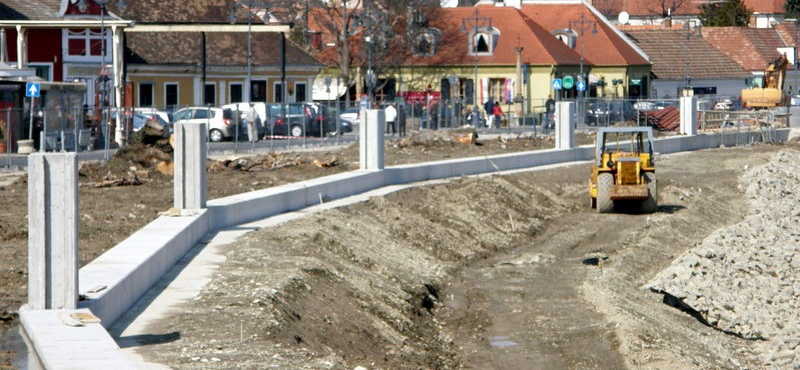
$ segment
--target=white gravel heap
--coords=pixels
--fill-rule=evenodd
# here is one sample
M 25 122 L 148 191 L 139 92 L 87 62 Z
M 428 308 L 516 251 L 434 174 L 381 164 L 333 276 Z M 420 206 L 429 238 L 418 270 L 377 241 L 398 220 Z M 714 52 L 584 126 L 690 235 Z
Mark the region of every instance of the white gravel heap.
M 745 189 L 750 212 L 740 223 L 720 229 L 711 234 L 698 246 L 677 258 L 672 265 L 658 274 L 646 287 L 654 291 L 672 295 L 699 313 L 711 325 L 723 331 L 739 335 L 744 338 L 764 340 L 762 348 L 763 361 L 779 368 L 800 368 L 800 185 L 800 153 L 793 150 L 782 150 L 777 153 L 768 164 L 747 170 L 740 178 L 740 186 Z

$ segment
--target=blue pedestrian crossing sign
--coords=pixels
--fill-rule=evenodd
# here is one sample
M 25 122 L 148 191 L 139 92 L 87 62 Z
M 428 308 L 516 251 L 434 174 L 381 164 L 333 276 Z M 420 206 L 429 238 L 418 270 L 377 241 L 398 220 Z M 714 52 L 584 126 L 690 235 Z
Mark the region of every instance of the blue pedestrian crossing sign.
M 40 83 L 28 82 L 26 85 L 26 97 L 40 97 Z
M 562 89 L 562 80 L 559 78 L 554 78 L 552 82 L 552 87 L 554 90 L 558 90 Z
M 577 80 L 579 81 L 576 84 L 576 89 L 579 91 L 585 91 L 586 89 L 586 85 L 585 81 L 581 80 Z

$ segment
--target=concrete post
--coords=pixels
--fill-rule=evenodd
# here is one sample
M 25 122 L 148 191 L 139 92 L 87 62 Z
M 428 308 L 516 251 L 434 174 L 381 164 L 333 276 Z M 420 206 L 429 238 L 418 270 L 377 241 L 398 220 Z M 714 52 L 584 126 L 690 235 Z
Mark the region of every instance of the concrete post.
M 206 172 L 207 146 L 207 124 L 191 124 L 177 123 L 174 128 L 174 208 L 181 210 L 188 209 L 198 209 L 205 208 L 207 199 Z
M 697 99 L 693 96 L 682 96 L 680 99 L 680 133 L 687 135 L 697 135 Z
M 360 144 L 359 148 L 360 160 L 360 169 L 365 170 L 384 170 L 384 134 L 386 122 L 384 109 L 368 109 L 360 111 L 363 117 L 359 134 Z
M 32 153 L 28 158 L 28 249 L 29 253 L 28 272 L 28 308 L 36 310 L 51 309 L 76 309 L 78 300 L 78 271 L 79 267 L 78 244 L 78 220 L 79 215 L 77 153 Z
M 571 101 L 560 101 L 556 103 L 554 116 L 555 124 L 555 130 L 556 149 L 571 149 L 575 147 L 574 133 L 575 125 L 575 103 Z

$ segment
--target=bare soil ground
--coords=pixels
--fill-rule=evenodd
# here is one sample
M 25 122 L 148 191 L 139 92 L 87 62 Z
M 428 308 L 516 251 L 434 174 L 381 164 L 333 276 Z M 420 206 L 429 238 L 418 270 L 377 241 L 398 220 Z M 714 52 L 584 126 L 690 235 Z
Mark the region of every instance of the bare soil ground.
M 152 328 L 152 333 L 171 339 L 141 347 L 142 356 L 177 369 L 355 369 L 635 369 L 725 369 L 760 368 L 753 343 L 703 325 L 690 315 L 663 304 L 661 296 L 641 288 L 648 280 L 713 231 L 740 220 L 748 209 L 738 180 L 745 167 L 767 163 L 774 152 L 788 148 L 800 151 L 800 143 L 786 143 L 658 156 L 659 211 L 651 215 L 619 214 L 599 215 L 589 208 L 586 190 L 589 165 L 469 178 L 404 190 L 251 233 L 229 247 L 223 267 L 202 293 L 179 313 Z M 81 261 L 89 261 L 172 206 L 172 179 L 153 170 L 160 155 L 138 150 L 118 155 L 108 163 L 81 166 Z M 354 169 L 358 162 L 357 146 L 342 149 L 297 153 L 279 153 L 213 163 L 210 167 L 208 197 L 214 198 Z M 0 274 L 0 311 L 7 326 L 16 324 L 15 312 L 26 298 L 26 185 L 23 180 L 0 190 L 0 199 L 6 204 L 0 222 L 4 266 Z M 409 139 L 387 142 L 386 165 L 552 148 L 551 138 L 487 139 L 478 145 L 418 136 Z M 96 187 L 91 185 L 139 182 L 143 185 Z M 7 352 L 0 368 L 9 367 L 11 353 Z M 578 138 L 580 144 L 591 142 L 591 135 Z
M 106 163 L 92 162 L 81 163 L 79 170 L 80 194 L 79 248 L 81 264 L 86 264 L 173 206 L 173 178 L 159 171 L 159 164 L 170 160 L 170 150 L 161 150 L 158 144 L 152 146 L 132 145 L 120 151 Z M 258 156 L 246 155 L 210 159 L 208 166 L 208 198 L 212 199 L 356 169 L 359 161 L 357 144 L 346 147 L 294 152 L 268 152 Z M 0 341 L 8 329 L 18 324 L 17 311 L 27 298 L 27 184 L 25 175 L 17 173 L 2 173 L 0 191 L 0 257 L 3 262 L 0 272 Z M 461 143 L 447 135 L 442 135 L 435 132 L 417 132 L 401 139 L 387 140 L 385 162 L 389 165 L 552 148 L 552 138 L 536 138 L 529 136 L 517 138 L 485 140 L 479 137 L 475 143 Z M 10 368 L 14 353 L 0 345 L 0 369 Z M 590 142 L 592 138 L 578 135 L 583 144 Z

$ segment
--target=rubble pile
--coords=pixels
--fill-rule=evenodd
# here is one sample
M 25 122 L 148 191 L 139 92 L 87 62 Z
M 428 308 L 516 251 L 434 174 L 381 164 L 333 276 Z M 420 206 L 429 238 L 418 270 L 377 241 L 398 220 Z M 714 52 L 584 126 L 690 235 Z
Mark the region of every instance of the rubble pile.
M 720 229 L 710 235 L 699 245 L 676 259 L 672 265 L 657 275 L 645 288 L 665 294 L 681 307 L 694 313 L 702 320 L 724 332 L 760 342 L 763 363 L 778 368 L 800 368 L 800 262 L 800 190 L 797 186 L 800 182 L 797 166 L 800 161 L 800 152 L 785 149 L 776 153 L 772 161 L 763 166 L 747 169 L 740 179 L 740 185 L 746 192 L 750 214 L 737 224 Z

